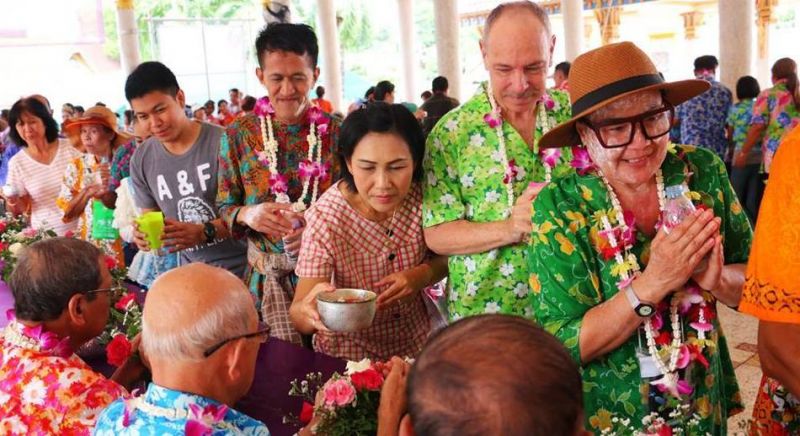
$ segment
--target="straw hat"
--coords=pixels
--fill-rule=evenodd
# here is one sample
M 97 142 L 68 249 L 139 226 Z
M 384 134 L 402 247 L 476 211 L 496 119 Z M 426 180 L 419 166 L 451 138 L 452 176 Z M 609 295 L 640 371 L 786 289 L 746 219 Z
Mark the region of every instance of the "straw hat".
M 101 125 L 113 131 L 116 134 L 112 140 L 112 149 L 130 141 L 132 137 L 128 134 L 118 130 L 116 115 L 108 108 L 101 106 L 94 106 L 84 111 L 84 116 L 68 120 L 63 123 L 63 130 L 73 145 L 80 150 L 85 150 L 84 146 L 81 139 L 80 130 L 81 126 L 91 124 Z
M 644 52 L 631 42 L 622 42 L 604 46 L 585 53 L 577 57 L 572 65 L 568 79 L 570 86 L 570 98 L 573 116 L 570 120 L 560 124 L 545 134 L 538 143 L 540 148 L 565 147 L 581 144 L 581 140 L 575 128 L 576 121 L 605 106 L 628 95 L 645 90 L 661 90 L 669 103 L 676 106 L 710 89 L 710 84 L 703 80 L 686 80 L 674 82 L 665 82 L 650 59 Z

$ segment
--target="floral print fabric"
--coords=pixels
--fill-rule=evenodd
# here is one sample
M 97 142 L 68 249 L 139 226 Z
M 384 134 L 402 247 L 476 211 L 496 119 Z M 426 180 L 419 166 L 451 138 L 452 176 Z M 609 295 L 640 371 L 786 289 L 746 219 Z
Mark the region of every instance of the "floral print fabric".
M 695 145 L 707 148 L 713 151 L 724 160 L 728 144 L 725 133 L 725 122 L 732 103 L 732 96 L 731 91 L 711 76 L 700 77 L 711 83 L 711 88 L 677 107 L 676 114 L 680 121 L 680 138 L 682 143 Z
M 616 260 L 604 258 L 597 234 L 604 228 L 592 218 L 597 213 L 613 209 L 605 185 L 595 171 L 584 175 L 570 175 L 559 180 L 544 189 L 534 202 L 533 230 L 530 251 L 530 286 L 533 291 L 531 299 L 536 321 L 563 342 L 581 368 L 584 388 L 584 401 L 588 429 L 597 432 L 609 426 L 612 416 L 630 418 L 635 424 L 651 412 L 649 405 L 651 385 L 641 378 L 637 355 L 638 335 L 634 334 L 622 345 L 606 355 L 587 363 L 581 363 L 579 340 L 583 319 L 589 310 L 614 296 L 618 291 L 615 274 Z M 662 166 L 665 187 L 687 182 L 691 190 L 710 200 L 715 215 L 722 219 L 721 227 L 726 263 L 746 263 L 752 237 L 749 223 L 728 181 L 723 162 L 710 151 L 689 146 L 680 146 L 667 155 Z M 708 321 L 714 326 L 703 354 L 709 365 L 691 364 L 686 375 L 694 390 L 690 397 L 692 410 L 700 416 L 701 429 L 716 434 L 725 434 L 726 417 L 742 408 L 738 387 L 724 336 L 716 316 L 715 302 L 712 298 L 708 305 L 712 310 Z M 651 239 L 638 231 L 632 252 L 646 269 Z M 684 320 L 683 332 L 694 333 Z
M 508 207 L 506 187 L 503 180 L 506 169 L 501 164 L 502 157 L 496 132 L 483 118 L 491 109 L 484 83 L 473 98 L 460 107 L 446 114 L 436 125 L 427 139 L 425 164 L 426 174 L 423 198 L 423 226 L 427 228 L 444 223 L 464 219 L 477 224 L 505 220 Z M 448 294 L 448 311 L 450 320 L 483 313 L 501 313 L 532 317 L 526 271 L 526 248 L 524 243 L 469 255 L 449 256 Z M 512 183 L 516 199 L 532 182 L 544 182 L 545 169 L 535 144 L 532 150 L 510 123 L 503 122 L 502 126 L 508 161 L 514 160 L 519 170 Z M 568 94 L 555 90 L 548 90 L 547 94 L 552 103 L 547 111 L 552 125 L 568 120 L 572 114 Z M 553 171 L 554 178 L 571 172 L 569 151 L 564 151 Z M 533 140 L 536 145 L 543 134 L 542 122 L 538 120 Z
M 95 372 L 75 354 L 64 359 L 53 352 L 37 351 L 10 343 L 5 336 L 12 328 L 22 329 L 13 320 L 6 328 L 0 340 L 0 419 L 0 435 L 88 435 L 101 411 L 116 399 L 127 396 L 126 390 L 114 382 Z
M 764 171 L 769 174 L 773 158 L 784 136 L 796 126 L 800 124 L 800 109 L 794 103 L 791 93 L 787 89 L 785 80 L 776 82 L 772 88 L 762 91 L 757 98 L 753 110 L 752 124 L 759 124 L 767 126 L 763 135 L 762 144 Z

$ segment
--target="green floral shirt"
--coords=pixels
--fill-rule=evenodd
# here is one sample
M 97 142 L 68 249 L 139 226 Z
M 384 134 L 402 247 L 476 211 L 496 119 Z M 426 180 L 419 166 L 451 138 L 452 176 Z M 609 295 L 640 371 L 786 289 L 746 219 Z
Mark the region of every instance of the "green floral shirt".
M 533 230 L 529 258 L 531 297 L 537 322 L 563 342 L 576 361 L 580 363 L 579 335 L 584 315 L 587 311 L 616 295 L 618 277 L 611 274 L 616 262 L 613 258 L 607 261 L 601 254 L 602 242 L 597 236 L 602 227 L 592 218 L 596 212 L 613 210 L 603 181 L 593 172 L 583 176 L 575 174 L 561 179 L 545 188 L 534 202 Z M 706 199 L 704 203 L 712 207 L 716 216 L 720 217 L 725 259 L 728 264 L 747 262 L 753 232 L 729 182 L 723 163 L 713 152 L 689 146 L 678 146 L 667 155 L 662 166 L 665 187 L 688 182 L 690 189 Z M 651 386 L 642 380 L 636 350 L 639 336 L 635 333 L 619 348 L 582 366 L 585 408 L 589 429 L 599 433 L 600 429 L 610 426 L 612 417 L 629 418 L 635 424 L 651 412 L 648 402 Z M 725 434 L 727 417 L 741 408 L 741 400 L 726 342 L 717 318 L 713 315 L 713 329 L 708 337 L 712 342 L 703 352 L 709 363 L 708 369 L 695 361 L 687 369 L 687 381 L 695 388 L 690 400 L 695 411 L 701 417 L 700 428 L 713 434 Z M 638 231 L 632 251 L 644 269 L 649 255 L 650 238 Z M 688 337 L 696 334 L 684 319 L 684 331 Z M 716 316 L 716 302 L 710 305 Z
M 483 223 L 504 220 L 508 211 L 508 201 L 506 187 L 503 181 L 504 174 L 496 131 L 484 121 L 484 116 L 492 110 L 483 84 L 476 95 L 459 108 L 448 113 L 439 121 L 428 137 L 425 162 L 426 178 L 423 200 L 424 227 L 431 227 L 442 223 L 465 219 L 472 222 Z M 500 313 L 532 316 L 526 270 L 526 249 L 524 245 L 508 246 L 478 254 L 450 256 L 449 261 L 448 291 L 449 295 L 448 310 L 450 319 L 455 320 L 467 316 L 485 313 Z M 545 170 L 536 149 L 532 150 L 510 124 L 504 122 L 502 126 L 508 160 L 514 160 L 520 169 L 513 183 L 516 198 L 534 181 L 541 182 L 545 180 Z M 547 111 L 550 123 L 555 125 L 570 118 L 571 110 L 567 94 L 560 91 L 547 90 L 551 102 Z M 572 155 L 565 151 L 553 171 L 553 178 L 571 172 L 570 161 Z M 537 143 L 543 134 L 541 124 L 538 120 L 533 140 Z

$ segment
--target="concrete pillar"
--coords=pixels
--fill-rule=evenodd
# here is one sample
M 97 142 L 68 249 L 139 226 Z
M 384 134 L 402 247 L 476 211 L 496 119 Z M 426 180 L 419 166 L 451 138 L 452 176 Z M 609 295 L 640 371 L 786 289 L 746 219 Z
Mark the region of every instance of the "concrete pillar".
M 291 22 L 291 0 L 261 0 L 262 10 L 262 15 L 267 25 L 273 22 Z
M 582 52 L 582 48 L 584 36 L 583 7 L 583 0 L 561 0 L 561 6 L 564 29 L 565 41 L 565 56 L 567 61 L 572 62 Z
M 438 73 L 447 78 L 449 83 L 449 90 L 448 94 L 453 97 L 461 100 L 461 76 L 459 46 L 459 28 L 457 6 L 457 0 L 435 0 L 434 5 Z
M 769 59 L 769 25 L 773 20 L 772 13 L 775 6 L 777 6 L 777 0 L 756 0 L 757 45 L 758 47 L 756 65 L 757 78 L 760 83 L 762 88 L 766 88 L 772 86 L 771 81 L 771 67 Z
M 402 64 L 402 78 L 401 87 L 404 91 L 403 97 L 396 95 L 395 99 L 397 103 L 404 101 L 413 102 L 417 100 L 415 84 L 415 57 L 414 53 L 415 41 L 413 10 L 413 0 L 397 0 L 399 22 L 400 28 L 400 45 Z
M 719 0 L 718 8 L 719 14 L 719 39 L 720 81 L 731 89 L 735 89 L 735 84 L 739 77 L 753 74 L 753 40 L 755 16 L 755 6 L 753 0 Z
M 320 74 L 325 78 L 324 82 L 326 86 L 326 96 L 332 103 L 334 110 L 343 111 L 342 100 L 343 96 L 340 48 L 337 24 L 335 0 L 317 0 L 318 8 L 318 16 L 320 33 L 319 37 L 322 47 L 322 53 L 324 57 L 324 69 Z
M 138 40 L 139 38 L 134 8 L 134 0 L 116 0 L 117 14 L 117 28 L 120 47 L 120 59 L 122 70 L 127 77 L 140 63 L 140 58 Z
M 595 10 L 595 16 L 600 27 L 601 41 L 601 45 L 606 45 L 615 42 L 619 39 L 619 33 L 620 17 L 622 8 L 617 6 L 611 7 L 604 7 Z

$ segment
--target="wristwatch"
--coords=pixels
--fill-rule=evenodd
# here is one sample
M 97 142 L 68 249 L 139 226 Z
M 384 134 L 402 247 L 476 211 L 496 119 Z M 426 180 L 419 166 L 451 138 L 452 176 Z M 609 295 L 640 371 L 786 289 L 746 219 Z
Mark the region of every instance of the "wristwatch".
M 216 236 L 216 228 L 212 222 L 207 222 L 203 224 L 203 232 L 207 243 L 212 243 Z
M 629 285 L 625 287 L 625 294 L 631 306 L 638 316 L 643 317 L 650 317 L 655 311 L 655 307 L 652 303 L 644 302 L 640 301 L 634 291 L 633 287 L 630 283 Z

